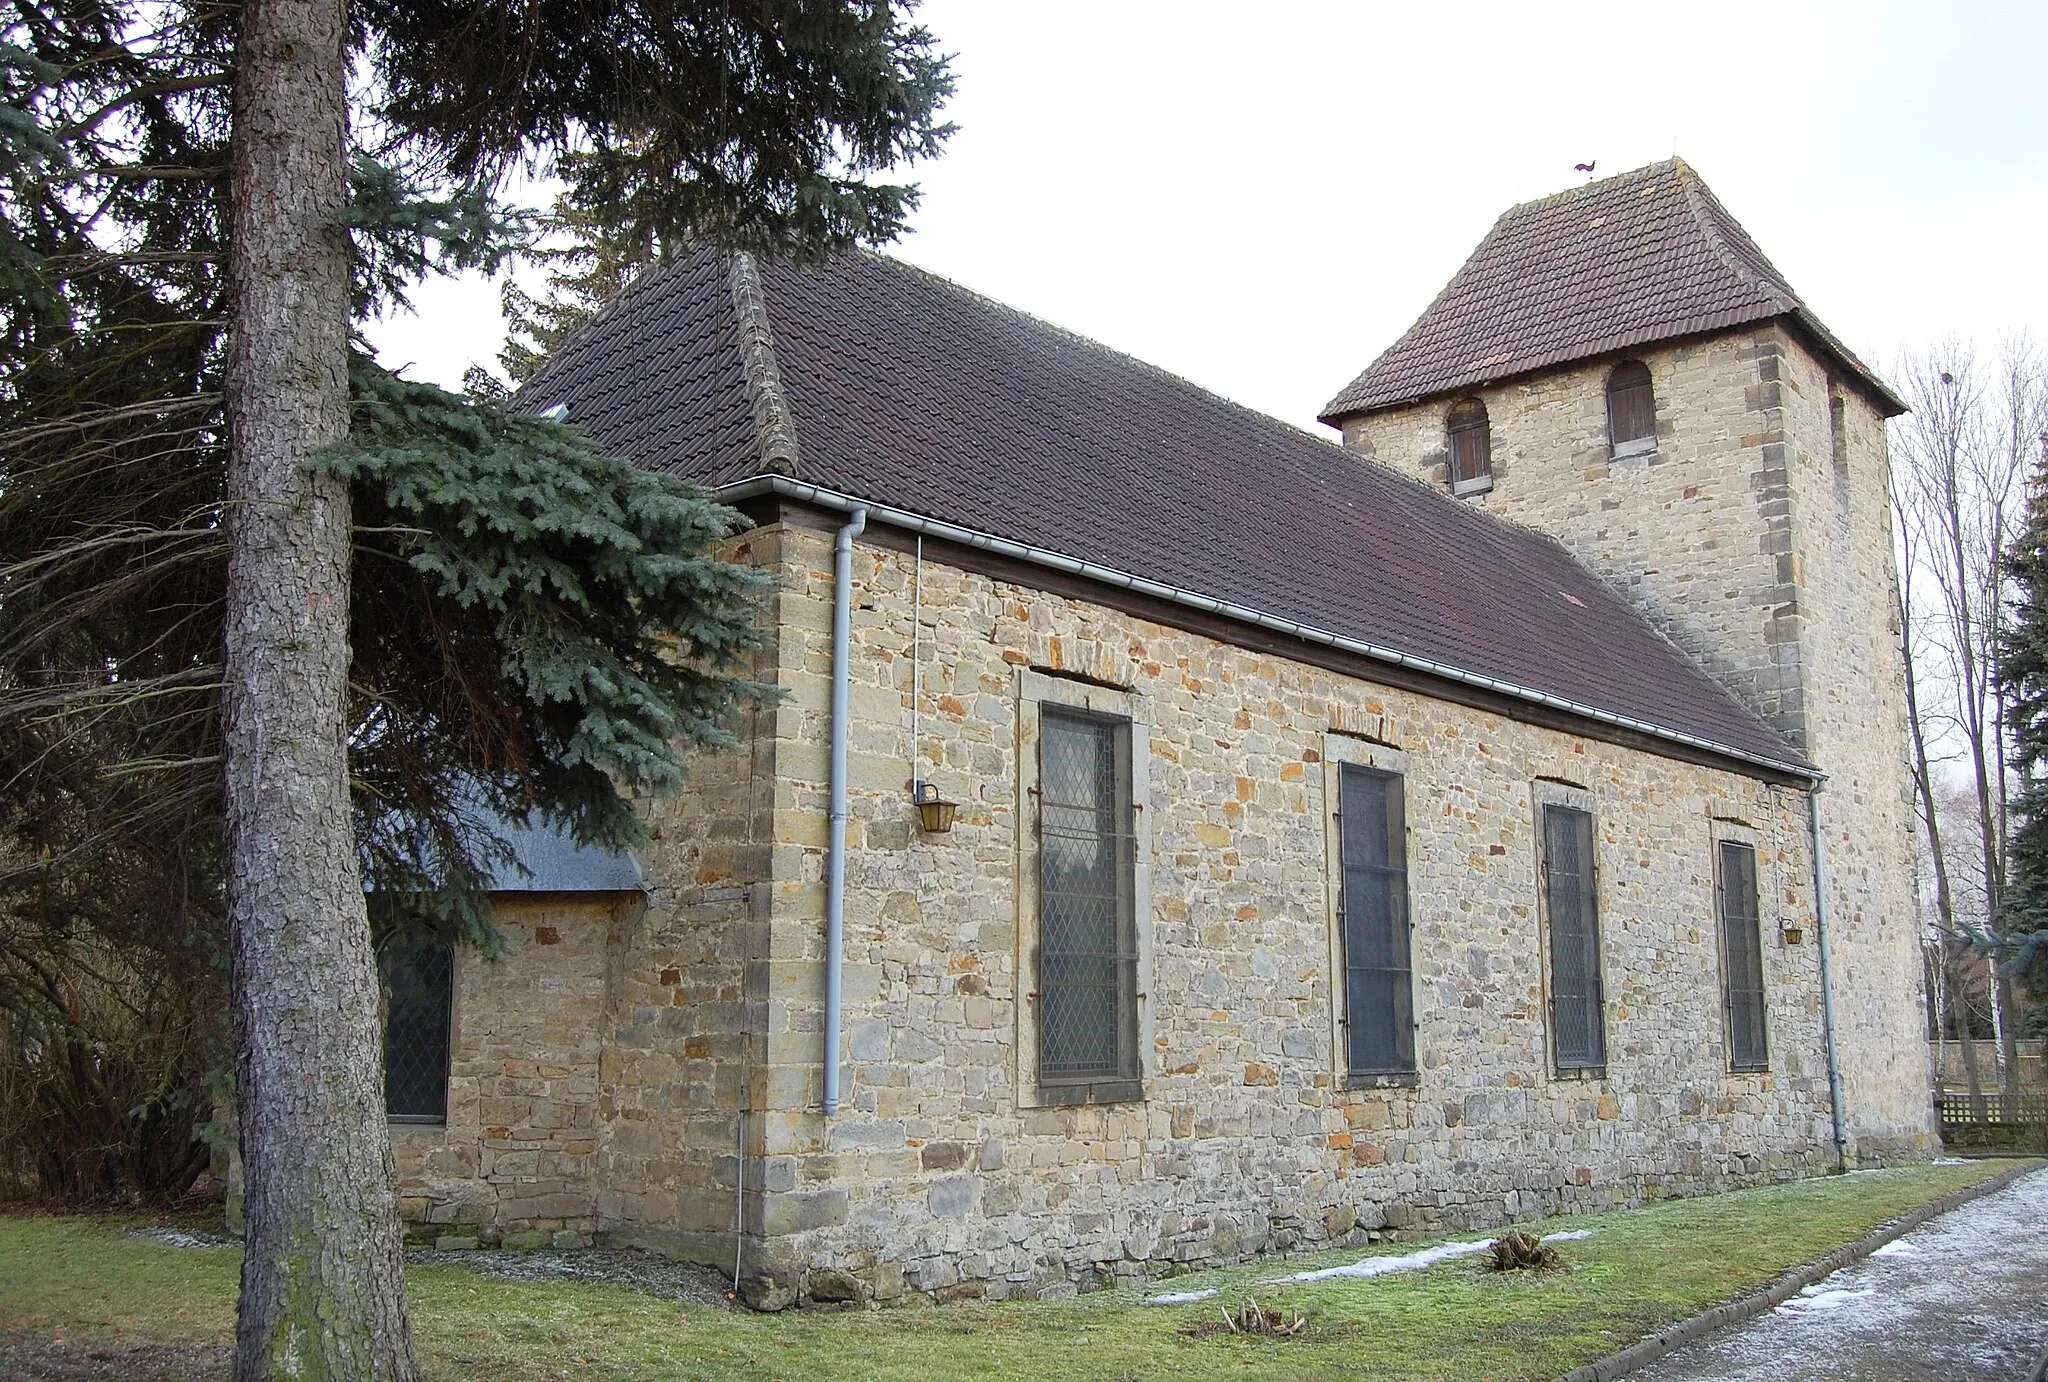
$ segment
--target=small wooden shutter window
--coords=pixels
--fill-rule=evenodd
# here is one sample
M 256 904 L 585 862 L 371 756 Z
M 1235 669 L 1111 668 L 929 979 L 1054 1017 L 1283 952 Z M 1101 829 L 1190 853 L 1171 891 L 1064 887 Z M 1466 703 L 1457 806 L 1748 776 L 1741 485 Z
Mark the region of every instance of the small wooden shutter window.
M 1348 763 L 1339 768 L 1339 821 L 1342 876 L 1339 903 L 1340 938 L 1346 985 L 1345 1000 L 1348 1069 L 1355 1074 L 1407 1074 L 1415 1071 L 1413 1009 L 1402 778 Z
M 1736 1071 L 1759 1071 L 1768 1068 L 1764 1005 L 1764 991 L 1755 852 L 1747 843 L 1721 842 L 1717 875 L 1717 901 L 1723 944 L 1724 1014 L 1729 1040 L 1729 1065 Z
M 1491 476 L 1490 431 L 1485 405 L 1479 399 L 1466 399 L 1453 406 L 1446 418 L 1450 484 L 1455 493 L 1484 486 Z
M 1543 813 L 1543 883 L 1549 930 L 1552 1029 L 1555 1067 L 1558 1071 L 1599 1070 L 1605 1066 L 1604 1031 L 1591 814 L 1575 808 L 1546 804 Z
M 1619 365 L 1611 374 L 1608 386 L 1608 407 L 1611 445 L 1618 448 L 1630 443 L 1654 439 L 1655 429 L 1655 409 L 1651 377 L 1647 367 L 1639 362 L 1630 361 Z

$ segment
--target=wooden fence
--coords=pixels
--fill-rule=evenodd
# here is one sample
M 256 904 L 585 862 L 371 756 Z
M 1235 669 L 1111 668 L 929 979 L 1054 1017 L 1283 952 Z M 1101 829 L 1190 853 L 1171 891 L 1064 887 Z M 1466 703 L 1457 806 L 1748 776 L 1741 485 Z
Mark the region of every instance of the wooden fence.
M 1981 1108 L 1967 1091 L 1943 1090 L 1936 1100 L 1943 1142 L 1951 1147 L 2007 1148 L 2020 1150 L 2037 1147 L 2048 1148 L 2048 1093 L 2029 1091 L 2010 1096 L 1987 1090 L 1981 1097 Z

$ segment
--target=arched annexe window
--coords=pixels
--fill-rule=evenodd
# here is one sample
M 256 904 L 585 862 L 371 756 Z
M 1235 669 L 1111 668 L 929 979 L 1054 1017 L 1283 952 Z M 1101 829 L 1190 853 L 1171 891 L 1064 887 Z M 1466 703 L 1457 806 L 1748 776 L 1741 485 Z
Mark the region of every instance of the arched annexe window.
M 1627 361 L 1616 366 L 1609 378 L 1607 389 L 1608 419 L 1612 454 L 1618 457 L 1641 454 L 1655 450 L 1655 407 L 1651 376 L 1646 366 L 1639 361 Z
M 1482 492 L 1492 487 L 1490 431 L 1485 405 L 1477 398 L 1468 398 L 1453 404 L 1446 416 L 1446 433 L 1448 456 L 1447 474 L 1452 492 L 1458 495 Z

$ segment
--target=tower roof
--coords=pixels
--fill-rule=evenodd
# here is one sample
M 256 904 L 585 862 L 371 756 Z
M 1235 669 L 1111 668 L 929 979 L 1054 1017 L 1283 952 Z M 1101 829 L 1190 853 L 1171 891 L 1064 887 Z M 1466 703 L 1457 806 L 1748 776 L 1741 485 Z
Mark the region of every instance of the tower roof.
M 1322 410 L 1325 423 L 1640 346 L 1788 317 L 1888 416 L 1906 411 L 1904 403 L 1823 325 L 1691 167 L 1675 158 L 1514 207 L 1505 213 L 1414 325 Z
M 1214 396 L 1181 379 L 892 259 L 857 253 L 808 267 L 696 250 L 644 276 L 557 352 L 521 393 L 522 407 L 567 405 L 569 420 L 616 454 L 733 496 L 765 490 L 803 501 L 866 505 L 872 524 L 942 524 L 960 541 L 1236 621 L 1264 641 L 1274 633 L 1372 659 L 1393 675 L 1423 674 L 1439 696 L 1496 696 L 1802 775 L 1809 771 L 1796 751 L 1553 539 L 1484 514 L 1309 433 Z

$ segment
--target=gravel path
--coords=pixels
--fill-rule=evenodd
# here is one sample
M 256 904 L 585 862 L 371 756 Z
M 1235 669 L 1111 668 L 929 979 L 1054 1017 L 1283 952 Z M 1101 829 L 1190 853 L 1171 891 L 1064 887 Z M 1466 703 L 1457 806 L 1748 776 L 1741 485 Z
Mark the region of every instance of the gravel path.
M 1797 1295 L 1770 1313 L 1711 1335 L 1632 1375 L 1639 1382 L 1928 1382 L 2024 1382 L 2048 1341 L 2048 1171 L 2040 1171 L 1930 1222 Z
M 564 1281 L 625 1287 L 665 1300 L 699 1304 L 722 1309 L 737 1309 L 730 1296 L 731 1276 L 715 1267 L 678 1262 L 636 1249 L 580 1249 L 561 1253 L 482 1250 L 455 1252 L 408 1252 L 408 1265 L 458 1265 L 496 1279 L 530 1282 Z

